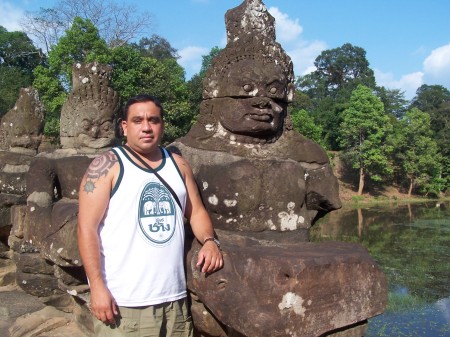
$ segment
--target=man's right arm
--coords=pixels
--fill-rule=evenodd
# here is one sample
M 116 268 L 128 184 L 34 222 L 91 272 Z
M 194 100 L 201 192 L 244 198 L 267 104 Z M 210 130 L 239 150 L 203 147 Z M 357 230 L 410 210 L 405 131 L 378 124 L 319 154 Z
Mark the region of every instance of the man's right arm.
M 81 182 L 79 194 L 78 235 L 78 245 L 84 268 L 89 281 L 91 293 L 91 311 L 97 318 L 106 323 L 114 323 L 114 317 L 117 313 L 117 308 L 114 299 L 106 286 L 103 278 L 101 262 L 99 233 L 98 230 L 108 205 L 111 191 L 118 175 L 119 165 L 116 156 L 111 150 L 94 159 L 88 168 Z

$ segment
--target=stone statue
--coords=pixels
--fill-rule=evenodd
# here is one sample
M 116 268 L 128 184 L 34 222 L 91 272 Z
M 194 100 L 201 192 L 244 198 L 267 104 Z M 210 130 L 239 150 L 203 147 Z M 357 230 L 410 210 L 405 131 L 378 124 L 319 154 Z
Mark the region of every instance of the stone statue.
M 227 45 L 213 61 L 205 76 L 203 98 L 198 119 L 187 135 L 171 144 L 171 149 L 186 157 L 192 167 L 206 207 L 213 221 L 224 250 L 224 268 L 211 275 L 201 275 L 195 267 L 196 256 L 201 246 L 194 239 L 187 255 L 187 279 L 192 301 L 191 309 L 194 325 L 201 336 L 209 337 L 276 336 L 330 336 L 338 330 L 345 330 L 346 335 L 362 336 L 367 326 L 364 320 L 383 311 L 386 304 L 386 280 L 363 247 L 340 243 L 313 244 L 308 242 L 309 229 L 319 217 L 342 206 L 338 195 L 338 183 L 325 152 L 319 145 L 307 139 L 293 129 L 287 108 L 293 98 L 294 80 L 292 61 L 275 40 L 274 19 L 260 0 L 245 0 L 242 4 L 226 13 Z M 346 275 L 337 280 L 335 275 Z
M 288 103 L 292 101 L 294 92 L 294 78 L 292 61 L 275 40 L 274 20 L 260 1 L 245 1 L 238 7 L 227 12 L 226 17 L 228 44 L 214 60 L 205 77 L 203 95 L 198 121 L 186 136 L 173 144 L 174 149 L 187 157 L 193 167 L 204 201 L 216 227 L 227 230 L 266 233 L 297 231 L 294 235 L 301 241 L 307 241 L 307 232 L 316 219 L 330 211 L 341 207 L 337 180 L 334 176 L 325 151 L 317 144 L 294 131 L 287 109 Z
M 111 66 L 103 65 L 95 63 L 82 64 L 78 63 L 74 64 L 72 71 L 73 89 L 63 107 L 61 112 L 60 127 L 60 141 L 63 149 L 76 149 L 78 153 L 100 153 L 116 145 L 118 141 L 115 137 L 115 129 L 114 120 L 120 109 L 120 102 L 119 95 L 110 86 L 112 70 Z
M 0 149 L 7 150 L 13 152 L 30 155 L 35 155 L 41 142 L 43 129 L 44 109 L 39 99 L 37 92 L 33 87 L 21 88 L 19 97 L 14 107 L 2 117 L 0 127 Z
M 36 154 L 41 143 L 42 137 L 44 113 L 44 109 L 39 100 L 37 91 L 31 87 L 27 88 L 22 88 L 15 106 L 2 117 L 0 123 L 0 252 L 4 249 L 5 235 L 7 236 L 10 230 L 11 206 L 17 204 L 22 204 L 26 202 L 26 175 L 29 169 L 31 160 Z

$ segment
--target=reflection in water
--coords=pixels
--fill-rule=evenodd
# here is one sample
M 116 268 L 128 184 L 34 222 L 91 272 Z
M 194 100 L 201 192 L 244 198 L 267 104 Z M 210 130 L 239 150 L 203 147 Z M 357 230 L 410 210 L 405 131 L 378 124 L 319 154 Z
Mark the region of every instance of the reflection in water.
M 389 283 L 389 301 L 387 311 L 383 314 L 370 320 L 367 336 L 414 336 L 437 337 L 450 336 L 450 202 L 438 204 L 434 203 L 385 205 L 356 209 L 345 208 L 328 214 L 312 228 L 311 237 L 313 241 L 335 240 L 359 243 L 366 247 L 385 272 Z

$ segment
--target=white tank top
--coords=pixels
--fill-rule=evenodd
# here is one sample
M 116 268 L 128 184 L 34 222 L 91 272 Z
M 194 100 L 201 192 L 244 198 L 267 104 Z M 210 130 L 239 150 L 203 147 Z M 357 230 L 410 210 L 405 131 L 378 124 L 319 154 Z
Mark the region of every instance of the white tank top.
M 162 162 L 156 170 L 178 195 L 182 208 L 180 208 L 170 192 L 152 172 L 137 165 L 120 146 L 113 149 L 119 160 L 120 174 L 111 194 L 109 205 L 99 229 L 103 271 L 106 285 L 111 292 L 118 305 L 131 307 L 153 305 L 180 299 L 186 296 L 186 284 L 184 268 L 184 215 L 186 199 L 186 188 L 181 174 L 174 160 L 167 150 L 161 149 L 163 156 Z

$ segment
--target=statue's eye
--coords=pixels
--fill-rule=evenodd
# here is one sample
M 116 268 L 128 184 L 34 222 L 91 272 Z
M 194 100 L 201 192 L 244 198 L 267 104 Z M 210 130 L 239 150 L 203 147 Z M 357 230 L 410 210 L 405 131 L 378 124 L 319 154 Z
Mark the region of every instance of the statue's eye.
M 112 125 L 112 123 L 108 121 L 106 122 L 104 122 L 101 127 L 103 130 L 104 131 L 109 131 L 111 129 Z
M 277 92 L 277 88 L 275 87 L 271 87 L 269 91 L 270 91 L 271 94 L 276 94 Z
M 247 92 L 249 92 L 253 90 L 253 85 L 249 84 L 245 84 L 243 87 L 243 89 Z
M 91 123 L 87 122 L 88 121 L 83 121 L 82 124 L 83 129 L 87 131 L 91 128 Z

